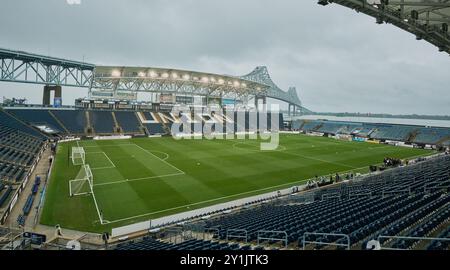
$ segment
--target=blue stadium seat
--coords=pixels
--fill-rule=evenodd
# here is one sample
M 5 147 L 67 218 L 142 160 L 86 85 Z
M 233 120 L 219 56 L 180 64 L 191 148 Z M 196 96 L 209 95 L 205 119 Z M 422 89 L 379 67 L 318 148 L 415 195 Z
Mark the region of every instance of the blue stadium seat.
M 55 110 L 51 112 L 58 118 L 58 120 L 67 128 L 70 133 L 75 135 L 80 134 L 84 134 L 87 123 L 86 122 L 86 118 L 85 111 L 79 110 Z
M 51 127 L 51 128 L 59 133 L 66 133 L 65 130 L 49 112 L 48 110 L 34 109 L 15 109 L 13 110 L 8 110 L 9 113 L 13 114 L 25 122 L 32 125 L 38 125 L 36 124 L 45 125 Z
M 95 133 L 100 134 L 112 134 L 114 131 L 114 126 L 115 126 L 113 117 L 111 111 L 89 111 L 92 126 L 93 126 Z
M 119 125 L 123 129 L 124 133 L 129 133 L 134 134 L 141 133 L 140 124 L 135 112 L 121 111 L 115 111 L 114 113 L 117 121 Z

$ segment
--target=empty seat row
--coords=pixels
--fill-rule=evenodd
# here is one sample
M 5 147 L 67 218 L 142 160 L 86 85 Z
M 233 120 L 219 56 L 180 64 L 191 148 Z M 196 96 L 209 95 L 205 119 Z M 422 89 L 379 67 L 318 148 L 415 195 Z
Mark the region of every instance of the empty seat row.
M 441 156 L 416 164 L 381 173 L 375 176 L 371 176 L 357 183 L 341 184 L 336 187 L 322 189 L 319 194 L 339 193 L 340 196 L 324 200 L 322 196 L 316 196 L 316 201 L 309 203 L 294 203 L 279 201 L 273 204 L 269 204 L 243 210 L 204 222 L 206 228 L 218 230 L 220 239 L 225 239 L 228 231 L 237 229 L 246 231 L 250 241 L 258 239 L 258 232 L 265 231 L 281 231 L 286 233 L 288 242 L 292 243 L 300 239 L 299 245 L 302 245 L 301 239 L 305 233 L 348 234 L 351 246 L 375 238 L 381 235 L 397 235 L 416 222 L 421 221 L 417 226 L 431 230 L 435 228 L 443 221 L 447 211 L 442 212 L 437 221 L 431 222 L 423 218 L 429 216 L 442 207 L 448 207 L 450 200 L 449 185 L 445 185 L 450 178 L 450 156 Z M 348 238 L 312 235 L 306 240 L 330 243 L 335 242 L 346 243 Z M 408 192 L 383 193 L 383 191 L 401 190 L 408 186 Z M 369 193 L 369 196 L 351 196 L 353 192 Z M 320 248 L 324 245 L 317 244 L 314 248 Z
M 11 186 L 7 186 L 9 187 L 3 189 L 3 190 L 0 191 L 0 208 L 4 206 L 5 203 L 9 197 L 13 190 Z
M 253 248 L 249 245 L 240 245 L 236 243 L 228 243 L 224 242 L 212 241 L 193 239 L 185 241 L 181 243 L 175 244 L 171 243 L 167 243 L 147 237 L 145 237 L 141 240 L 120 244 L 114 249 L 119 250 L 166 250 L 164 251 L 173 250 L 187 250 L 191 251 L 212 250 L 250 250 Z
M 132 134 L 141 133 L 141 131 L 140 124 L 135 112 L 127 111 L 115 111 L 114 113 L 117 121 L 120 127 L 122 127 L 123 132 L 128 134 L 130 133 Z
M 65 134 L 65 129 L 55 118 L 50 112 L 49 110 L 43 109 L 12 109 L 7 111 L 25 122 L 31 125 L 44 125 L 53 129 L 55 132 Z
M 297 130 L 302 130 L 310 132 L 318 132 L 330 134 L 351 134 L 357 136 L 381 140 L 409 141 L 414 143 L 423 144 L 438 144 L 446 141 L 450 141 L 450 128 L 432 127 L 424 127 L 404 125 L 385 124 L 365 123 L 318 120 L 298 120 L 293 122 L 292 129 Z

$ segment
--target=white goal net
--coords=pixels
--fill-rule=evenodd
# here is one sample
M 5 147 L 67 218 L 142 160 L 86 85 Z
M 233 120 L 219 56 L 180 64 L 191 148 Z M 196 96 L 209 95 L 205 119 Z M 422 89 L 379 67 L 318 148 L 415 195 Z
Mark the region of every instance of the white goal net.
M 88 166 L 87 164 L 82 166 L 76 178 L 77 179 L 71 180 L 69 182 L 69 188 L 70 196 L 78 196 L 82 195 L 91 194 L 93 193 L 93 175 L 89 165 Z
M 85 163 L 85 152 L 83 147 L 72 147 L 72 153 L 71 157 L 73 165 L 77 166 L 86 164 Z

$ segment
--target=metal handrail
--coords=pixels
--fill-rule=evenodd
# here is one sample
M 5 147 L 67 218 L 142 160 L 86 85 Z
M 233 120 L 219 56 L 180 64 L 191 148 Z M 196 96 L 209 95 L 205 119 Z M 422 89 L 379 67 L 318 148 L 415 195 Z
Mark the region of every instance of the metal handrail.
M 380 239 L 399 239 L 422 240 L 441 241 L 450 241 L 450 238 L 444 238 L 426 237 L 419 237 L 401 236 L 386 236 L 380 235 L 379 237 L 378 235 L 377 241 L 381 243 Z M 381 245 L 381 249 L 388 250 L 406 250 L 404 249 L 396 248 L 384 247 L 384 249 Z
M 286 232 L 287 231 L 277 231 L 263 230 L 259 230 L 257 233 L 257 242 L 258 246 L 260 244 L 260 240 L 279 241 L 284 242 L 286 248 L 288 244 L 288 236 Z M 284 234 L 285 238 L 281 238 L 265 237 L 261 237 L 260 234 L 266 234 L 264 233 L 282 234 Z
M 207 238 L 206 237 L 206 233 L 208 233 L 212 232 L 216 232 L 218 237 L 220 237 L 220 229 L 218 228 L 205 228 L 203 234 L 203 239 Z M 215 234 L 213 233 L 213 237 Z
M 342 246 L 346 247 L 347 250 L 350 250 L 350 237 L 346 234 L 325 233 L 306 232 L 305 232 L 302 238 L 303 250 L 305 250 L 306 244 L 306 243 L 313 244 L 329 245 L 334 246 Z M 330 243 L 314 241 L 307 241 L 306 238 L 307 235 L 311 235 L 330 236 L 338 236 L 343 237 L 347 239 L 347 244 Z
M 248 243 L 248 231 L 244 229 L 228 229 L 227 232 L 226 239 L 228 242 L 230 238 L 238 238 L 245 239 L 245 243 Z M 232 234 L 229 233 L 237 232 L 235 233 L 243 232 L 244 234 L 245 235 Z

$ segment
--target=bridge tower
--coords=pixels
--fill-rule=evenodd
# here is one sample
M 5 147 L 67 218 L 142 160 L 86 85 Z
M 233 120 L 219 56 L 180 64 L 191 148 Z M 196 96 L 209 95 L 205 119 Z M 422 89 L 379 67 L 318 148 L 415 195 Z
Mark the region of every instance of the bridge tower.
M 259 105 L 261 104 L 260 101 L 261 100 L 263 105 L 267 105 L 267 97 L 263 96 L 255 96 L 255 107 L 258 111 L 259 109 Z
M 51 102 L 50 98 L 52 90 L 54 93 L 54 105 L 61 104 L 62 104 L 62 87 L 58 85 L 53 86 L 49 85 L 45 85 L 44 87 L 43 94 L 43 106 L 50 106 Z

